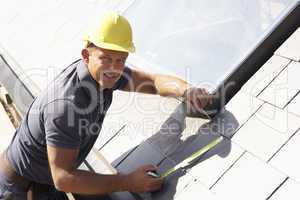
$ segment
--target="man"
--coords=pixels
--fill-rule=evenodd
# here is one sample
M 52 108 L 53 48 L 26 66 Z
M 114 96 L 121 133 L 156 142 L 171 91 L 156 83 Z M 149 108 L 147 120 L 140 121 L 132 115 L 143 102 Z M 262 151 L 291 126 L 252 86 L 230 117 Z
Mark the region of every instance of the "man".
M 153 94 L 158 94 L 162 96 L 187 97 L 187 103 L 196 108 L 201 108 L 211 101 L 208 94 L 204 89 L 194 88 L 184 81 L 178 78 L 165 75 L 151 74 L 124 66 L 129 53 L 135 50 L 132 40 L 132 32 L 129 22 L 123 17 L 115 13 L 110 13 L 101 18 L 100 23 L 92 28 L 85 37 L 85 48 L 81 51 L 82 59 L 76 61 L 66 68 L 34 101 L 30 107 L 6 152 L 1 156 L 0 165 L 0 199 L 10 198 L 17 199 L 35 198 L 37 199 L 52 198 L 61 191 L 87 195 L 105 194 L 118 191 L 145 192 L 160 190 L 163 180 L 149 176 L 147 172 L 156 170 L 155 166 L 150 165 L 142 166 L 129 174 L 103 175 L 77 169 L 92 148 L 100 131 L 105 114 L 111 104 L 113 91 L 117 89 L 127 91 L 132 91 Z

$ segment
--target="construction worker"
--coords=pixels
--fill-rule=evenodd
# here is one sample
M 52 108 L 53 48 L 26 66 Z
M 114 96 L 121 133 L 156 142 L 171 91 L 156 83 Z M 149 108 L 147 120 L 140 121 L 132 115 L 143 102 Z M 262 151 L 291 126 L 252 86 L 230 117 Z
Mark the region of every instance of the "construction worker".
M 147 73 L 140 70 L 132 69 L 124 65 L 129 53 L 133 53 L 135 49 L 132 39 L 132 29 L 127 19 L 116 13 L 110 13 L 103 16 L 97 25 L 92 28 L 84 38 L 85 46 L 81 52 L 82 58 L 76 61 L 62 71 L 49 86 L 36 97 L 27 112 L 10 145 L 0 159 L 0 199 L 67 199 L 61 191 L 85 195 L 97 195 L 106 194 L 118 191 L 147 192 L 159 190 L 163 183 L 162 179 L 149 176 L 148 171 L 156 171 L 156 167 L 151 165 L 143 166 L 128 174 L 104 175 L 77 169 L 84 160 L 93 146 L 100 131 L 105 114 L 111 104 L 113 91 L 117 90 L 132 91 L 153 94 L 158 94 L 162 96 L 185 97 L 188 103 L 195 108 L 201 108 L 210 103 L 211 99 L 206 90 L 193 87 L 185 81 L 173 76 Z

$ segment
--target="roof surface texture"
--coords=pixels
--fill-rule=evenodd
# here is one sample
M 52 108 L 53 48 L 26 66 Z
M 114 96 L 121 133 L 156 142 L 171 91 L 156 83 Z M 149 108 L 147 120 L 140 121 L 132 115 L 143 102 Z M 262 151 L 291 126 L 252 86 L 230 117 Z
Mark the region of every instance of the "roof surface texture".
M 236 200 L 243 199 L 255 200 L 266 199 L 276 200 L 299 199 L 300 195 L 300 162 L 298 157 L 300 150 L 300 86 L 299 82 L 300 70 L 300 29 L 298 29 L 274 54 L 231 100 L 221 112 L 211 120 L 188 117 L 184 105 L 180 100 L 149 95 L 121 92 L 115 92 L 113 103 L 104 121 L 101 133 L 95 146 L 118 171 L 125 173 L 132 171 L 137 167 L 144 164 L 153 164 L 158 166 L 160 174 L 165 172 L 220 135 L 224 135 L 224 140 L 219 144 L 200 158 L 192 167 L 185 171 L 179 171 L 167 177 L 162 191 L 150 194 L 140 194 L 134 195 L 127 192 L 118 193 L 111 195 L 111 199 L 137 199 L 141 197 L 145 199 L 232 199 Z M 26 3 L 22 8 L 17 1 L 7 1 L 5 6 L 0 6 L 0 20 L 1 30 L 0 34 L 1 54 L 7 60 L 18 64 L 22 68 L 15 68 L 17 74 L 21 74 L 26 81 L 26 75 L 36 78 L 35 85 L 30 85 L 32 90 L 36 95 L 45 82 L 45 78 L 52 79 L 57 72 L 55 67 L 61 68 L 79 56 L 81 46 L 78 43 L 87 17 L 73 14 L 82 12 L 82 4 L 74 0 L 72 11 L 66 11 L 69 6 L 61 1 L 52 2 L 48 5 L 38 5 L 28 6 L 31 1 Z M 88 170 L 92 168 L 97 172 L 106 172 L 94 156 L 90 155 L 87 160 L 88 166 L 81 166 Z M 88 8 L 93 14 L 101 7 L 96 8 L 93 1 L 89 1 Z M 35 25 L 43 32 L 43 37 L 35 32 Z M 41 47 L 41 53 L 37 54 L 30 49 Z M 112 1 L 110 7 L 114 8 L 120 1 Z M 60 20 L 60 15 L 67 15 L 65 22 Z M 43 69 L 38 68 L 41 64 L 51 66 Z M 51 23 L 53 17 L 57 17 L 57 23 Z M 0 117 L 2 127 L 5 119 Z M 27 74 L 21 73 L 21 69 L 26 70 Z

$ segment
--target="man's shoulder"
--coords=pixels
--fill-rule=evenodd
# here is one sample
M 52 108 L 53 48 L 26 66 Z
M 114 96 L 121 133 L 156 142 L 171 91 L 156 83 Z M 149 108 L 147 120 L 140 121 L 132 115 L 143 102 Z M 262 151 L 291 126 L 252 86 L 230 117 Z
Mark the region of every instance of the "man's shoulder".
M 51 103 L 51 104 L 56 101 L 60 103 L 65 102 L 72 101 L 74 98 L 78 82 L 78 77 L 76 69 L 77 64 L 81 60 L 77 60 L 62 70 L 47 86 L 38 96 L 41 100 L 42 105 L 43 104 L 47 104 Z
M 72 117 L 75 117 L 76 111 L 76 106 L 74 105 L 74 101 L 71 99 L 56 99 L 54 100 L 43 104 L 41 111 L 43 114 L 43 115 L 48 117 L 49 118 L 64 118 L 70 116 L 68 115 L 72 115 Z

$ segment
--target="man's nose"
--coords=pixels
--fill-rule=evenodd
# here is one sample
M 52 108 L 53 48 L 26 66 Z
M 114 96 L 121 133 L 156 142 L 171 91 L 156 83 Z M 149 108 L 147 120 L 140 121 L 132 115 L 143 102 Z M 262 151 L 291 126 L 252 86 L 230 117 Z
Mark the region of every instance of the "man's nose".
M 120 72 L 122 69 L 116 64 L 112 63 L 106 68 L 113 72 Z
M 122 68 L 123 65 L 119 63 L 121 62 L 118 61 L 113 61 L 111 64 L 111 66 L 113 69 L 120 70 L 118 69 Z

